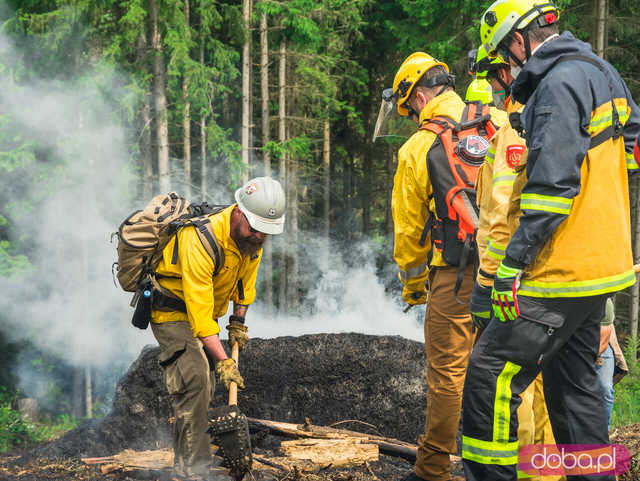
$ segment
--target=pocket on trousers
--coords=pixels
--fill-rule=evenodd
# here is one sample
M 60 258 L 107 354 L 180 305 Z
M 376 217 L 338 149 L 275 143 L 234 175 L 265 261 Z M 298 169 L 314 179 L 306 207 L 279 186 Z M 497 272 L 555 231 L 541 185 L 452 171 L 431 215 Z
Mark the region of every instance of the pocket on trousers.
M 184 392 L 186 389 L 184 379 L 180 370 L 178 360 L 185 351 L 186 349 L 186 342 L 180 342 L 163 349 L 158 358 L 159 362 L 163 369 L 165 385 L 170 395 L 171 394 L 178 394 Z
M 546 353 L 550 345 L 556 330 L 564 324 L 565 318 L 561 313 L 554 311 L 539 303 L 527 300 L 523 302 L 519 300 L 520 316 L 514 320 L 506 323 L 496 322 L 491 323 L 491 335 L 489 348 L 497 357 L 510 361 L 527 368 L 537 368 L 542 355 Z

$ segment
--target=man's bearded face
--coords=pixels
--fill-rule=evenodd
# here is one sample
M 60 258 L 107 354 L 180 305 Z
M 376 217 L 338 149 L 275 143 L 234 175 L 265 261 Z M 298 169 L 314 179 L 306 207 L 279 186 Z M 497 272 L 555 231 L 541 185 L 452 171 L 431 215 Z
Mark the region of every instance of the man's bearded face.
M 266 241 L 268 235 L 261 232 L 257 231 L 251 227 L 246 217 L 242 212 L 238 210 L 239 217 L 232 231 L 231 236 L 237 244 L 238 248 L 243 255 L 253 255 L 260 251 Z

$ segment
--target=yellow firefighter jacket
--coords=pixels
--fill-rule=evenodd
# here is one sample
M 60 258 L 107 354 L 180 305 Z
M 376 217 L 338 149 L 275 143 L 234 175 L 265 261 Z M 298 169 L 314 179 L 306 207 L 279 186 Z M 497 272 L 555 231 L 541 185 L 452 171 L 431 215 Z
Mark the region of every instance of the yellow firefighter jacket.
M 522 172 L 526 163 L 526 151 L 525 142 L 507 121 L 491 139 L 489 151 L 482 166 L 478 177 L 477 192 L 477 200 L 480 211 L 480 224 L 477 238 L 479 257 L 478 283 L 486 287 L 491 287 L 493 283 L 493 278 L 501 261 L 505 256 L 505 249 L 515 229 L 510 231 L 507 220 L 507 216 L 513 189 L 513 184 L 516 177 L 516 169 Z M 507 109 L 508 114 L 515 111 L 521 111 L 524 106 L 509 102 Z
M 420 243 L 420 239 L 430 214 L 436 215 L 435 204 L 432 185 L 427 170 L 427 155 L 436 138 L 435 133 L 425 130 L 418 130 L 401 147 L 398 154 L 398 163 L 392 195 L 392 211 L 395 237 L 394 250 L 394 258 L 399 268 L 399 277 L 404 286 L 403 297 L 407 301 L 409 293 L 426 293 L 426 283 L 429 266 L 446 266 L 439 251 L 433 248 L 429 234 L 423 247 Z M 437 116 L 448 117 L 457 122 L 463 114 L 465 103 L 454 91 L 447 91 L 429 102 L 421 112 L 419 120 L 421 124 Z M 492 121 L 499 126 L 505 123 L 506 115 L 492 107 Z M 427 262 L 431 253 L 431 262 Z
M 225 256 L 225 263 L 217 275 L 213 277 L 214 261 L 204 248 L 193 227 L 185 227 L 178 231 L 178 261 L 175 265 L 171 263 L 176 236 L 164 248 L 162 258 L 156 272 L 162 276 L 172 276 L 159 279 L 160 284 L 184 301 L 187 307 L 187 314 L 175 311 L 152 311 L 152 322 L 161 323 L 172 321 L 189 321 L 194 337 L 205 337 L 216 334 L 220 331 L 216 320 L 226 314 L 230 300 L 237 304 L 248 305 L 255 300 L 255 284 L 262 251 L 250 257 L 241 254 L 235 242 L 230 236 L 230 218 L 235 204 L 210 217 L 214 232 Z

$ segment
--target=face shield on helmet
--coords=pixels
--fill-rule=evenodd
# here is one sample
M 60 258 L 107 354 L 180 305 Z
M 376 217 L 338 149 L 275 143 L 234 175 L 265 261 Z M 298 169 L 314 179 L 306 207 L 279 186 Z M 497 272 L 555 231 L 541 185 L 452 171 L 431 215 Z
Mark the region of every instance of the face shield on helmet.
M 430 80 L 425 86 L 429 87 L 439 85 L 453 85 L 453 76 L 450 75 L 448 66 L 423 52 L 415 52 L 406 59 L 397 71 L 392 88 L 385 89 L 382 94 L 382 101 L 373 135 L 373 141 L 382 136 L 401 136 L 401 134 L 392 133 L 394 129 L 392 124 L 398 124 L 395 126 L 404 126 L 406 122 L 398 120 L 393 114 L 394 108 L 402 118 L 420 114 L 411 110 L 407 102 L 414 88 L 427 71 L 436 66 L 442 66 L 445 73 Z M 410 130 L 406 138 L 410 135 Z M 415 124 L 412 129 L 415 130 Z
M 377 138 L 385 137 L 405 139 L 411 136 L 415 131 L 415 123 L 407 116 L 401 116 L 396 113 L 397 106 L 395 97 L 392 88 L 383 89 L 382 100 L 375 125 L 372 141 L 375 142 Z

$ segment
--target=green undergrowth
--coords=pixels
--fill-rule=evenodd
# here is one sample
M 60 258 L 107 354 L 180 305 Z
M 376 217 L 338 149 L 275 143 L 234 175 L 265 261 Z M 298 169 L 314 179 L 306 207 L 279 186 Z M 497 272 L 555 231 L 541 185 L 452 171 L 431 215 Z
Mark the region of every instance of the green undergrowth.
M 616 427 L 636 423 L 640 423 L 640 375 L 636 373 L 628 375 L 619 382 L 615 387 L 615 391 L 614 402 L 611 420 L 611 426 Z
M 53 418 L 46 418 L 40 422 L 32 422 L 25 418 L 13 406 L 13 396 L 6 393 L 0 393 L 0 453 L 11 452 L 17 450 L 27 449 L 37 444 L 55 439 L 78 425 L 78 420 L 66 414 L 62 414 Z

